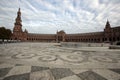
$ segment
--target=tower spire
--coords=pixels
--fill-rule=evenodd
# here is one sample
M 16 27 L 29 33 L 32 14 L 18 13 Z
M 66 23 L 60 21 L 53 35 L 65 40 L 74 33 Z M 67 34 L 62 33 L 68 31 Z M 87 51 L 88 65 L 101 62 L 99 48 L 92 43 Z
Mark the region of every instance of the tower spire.
M 108 19 L 107 20 L 105 27 L 106 28 L 111 28 L 111 26 Z
M 15 21 L 15 25 L 21 25 L 22 27 L 22 25 L 21 21 L 22 23 L 21 16 L 21 12 L 19 7 L 17 14 L 17 17 Z
M 20 12 L 20 6 L 18 11 Z

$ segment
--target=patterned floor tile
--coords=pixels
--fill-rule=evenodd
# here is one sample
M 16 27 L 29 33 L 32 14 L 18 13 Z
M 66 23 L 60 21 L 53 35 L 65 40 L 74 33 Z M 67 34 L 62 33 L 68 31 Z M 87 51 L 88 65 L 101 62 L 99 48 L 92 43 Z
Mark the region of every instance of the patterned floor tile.
M 23 66 L 23 64 L 15 64 L 15 66 Z
M 107 69 L 96 69 L 92 71 L 94 71 L 94 72 L 100 75 L 109 80 L 119 80 L 120 78 L 120 74 L 117 73 L 111 70 Z
M 120 69 L 109 69 L 115 72 L 120 74 Z
M 78 77 L 79 76 L 74 75 L 72 76 L 71 76 L 60 79 L 58 80 L 83 80 Z
M 48 70 L 50 68 L 46 67 L 34 66 L 31 67 L 31 72 L 40 71 L 44 70 Z
M 0 61 L 0 65 L 4 63 L 5 62 Z
M 51 70 L 51 71 L 55 79 L 55 80 L 59 79 L 70 76 L 74 75 L 74 74 L 70 69 L 64 68 L 54 68 L 52 69 Z
M 74 69 L 76 68 L 73 69 L 72 67 L 71 71 L 75 73 L 76 74 L 77 74 L 88 71 L 90 69 Z
M 29 80 L 30 74 L 28 72 L 27 74 L 23 74 L 10 76 L 3 79 L 4 80 Z
M 0 80 L 3 80 L 3 79 L 6 74 L 6 78 L 4 80 L 28 80 L 27 73 L 31 72 L 30 74 L 30 78 L 29 80 L 120 80 L 120 76 L 119 71 L 120 69 L 94 69 L 91 71 L 90 69 L 88 72 L 88 69 L 77 69 L 61 68 L 55 68 L 49 69 L 48 67 L 32 66 L 33 67 L 27 66 L 17 66 L 13 68 L 1 68 L 0 71 Z M 19 77 L 21 76 L 22 78 Z
M 88 71 L 84 72 L 76 75 L 78 76 L 83 80 L 108 80 L 106 79 L 105 78 L 101 76 L 96 73 L 95 73 L 92 71 Z
M 49 70 L 46 70 L 42 71 L 32 72 L 30 75 L 30 80 L 54 80 L 54 78 L 52 74 Z
M 4 77 L 12 68 L 1 68 L 0 71 L 0 77 Z
M 1 64 L 0 63 L 0 68 L 5 68 L 14 67 L 16 65 L 5 63 Z
M 30 73 L 31 71 L 31 66 L 15 66 L 17 67 L 13 67 L 6 76 L 17 75 L 26 73 Z

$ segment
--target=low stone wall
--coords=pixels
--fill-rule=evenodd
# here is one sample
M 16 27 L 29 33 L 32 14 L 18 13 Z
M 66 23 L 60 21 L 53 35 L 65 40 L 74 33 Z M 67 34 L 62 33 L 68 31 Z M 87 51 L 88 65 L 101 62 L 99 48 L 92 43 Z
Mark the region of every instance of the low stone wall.
M 116 45 L 111 45 L 110 44 L 109 49 L 120 49 L 120 46 Z
M 85 43 L 73 42 L 61 42 L 61 46 L 64 47 L 109 47 L 109 43 Z

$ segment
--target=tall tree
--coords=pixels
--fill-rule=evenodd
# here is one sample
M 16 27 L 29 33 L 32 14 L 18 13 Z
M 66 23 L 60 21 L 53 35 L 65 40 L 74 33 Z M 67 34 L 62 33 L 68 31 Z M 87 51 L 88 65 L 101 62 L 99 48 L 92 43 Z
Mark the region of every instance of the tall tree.
M 2 39 L 3 43 L 6 38 L 7 40 L 10 39 L 12 33 L 10 29 L 6 29 L 5 27 L 0 27 L 0 39 Z
M 5 28 L 4 27 L 0 27 L 0 40 L 1 38 L 3 42 L 5 38 Z
M 11 37 L 12 32 L 11 31 L 10 29 L 6 29 L 6 39 L 10 39 Z

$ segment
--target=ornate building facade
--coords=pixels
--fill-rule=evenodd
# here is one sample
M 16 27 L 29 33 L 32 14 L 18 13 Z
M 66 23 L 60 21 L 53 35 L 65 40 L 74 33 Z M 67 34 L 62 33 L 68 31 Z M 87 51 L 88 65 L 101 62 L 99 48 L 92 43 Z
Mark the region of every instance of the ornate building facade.
M 13 31 L 13 33 L 11 39 L 14 40 L 28 41 L 33 42 L 38 42 L 36 41 L 41 42 L 62 42 L 60 41 L 65 42 L 111 42 L 120 41 L 120 26 L 116 27 L 114 27 L 112 28 L 109 22 L 110 21 L 107 21 L 105 26 L 104 31 L 100 32 L 83 33 L 75 34 L 67 34 L 62 30 L 58 32 L 58 30 L 56 34 L 36 34 L 28 33 L 28 32 L 25 28 L 24 32 L 22 29 L 22 25 L 21 14 L 20 7 L 17 13 L 17 18 L 15 20 Z

